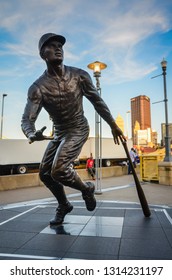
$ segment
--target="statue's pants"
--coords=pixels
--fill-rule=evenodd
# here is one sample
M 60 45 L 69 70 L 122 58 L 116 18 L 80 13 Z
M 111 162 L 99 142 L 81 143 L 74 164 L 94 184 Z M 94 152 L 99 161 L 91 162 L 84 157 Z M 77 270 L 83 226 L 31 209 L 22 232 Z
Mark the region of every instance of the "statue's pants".
M 44 154 L 42 161 L 40 165 L 40 173 L 39 173 L 41 181 L 47 186 L 56 198 L 59 204 L 63 204 L 67 202 L 67 199 L 65 194 L 63 185 L 71 187 L 76 189 L 81 190 L 83 184 L 81 180 L 74 169 L 72 164 L 79 155 L 83 146 L 87 139 L 89 134 L 89 128 L 87 124 L 82 127 L 77 127 L 66 130 L 59 135 L 55 136 L 54 140 L 50 141 Z

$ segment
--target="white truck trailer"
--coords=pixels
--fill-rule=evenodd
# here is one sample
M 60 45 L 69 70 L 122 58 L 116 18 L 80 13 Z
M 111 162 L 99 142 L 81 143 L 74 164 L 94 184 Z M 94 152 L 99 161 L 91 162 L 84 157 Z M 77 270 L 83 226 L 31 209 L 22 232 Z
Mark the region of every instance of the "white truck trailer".
M 38 169 L 45 150 L 47 146 L 48 140 L 35 142 L 31 144 L 29 144 L 27 139 L 2 139 L 0 142 L 0 175 L 19 174 L 24 174 L 31 170 L 33 171 Z M 102 138 L 102 166 L 108 167 L 109 166 L 122 164 L 122 162 L 127 161 L 127 158 L 124 149 L 122 145 L 115 145 L 112 138 Z M 74 163 L 75 167 L 79 167 L 80 168 L 85 167 L 86 160 L 92 155 L 95 160 L 95 137 L 90 137 L 86 142 L 83 147 L 81 152 L 78 158 Z M 128 148 L 130 149 L 132 146 L 132 141 L 128 139 Z
M 3 139 L 1 140 L 0 141 L 0 175 L 19 174 L 23 174 L 27 173 L 29 169 L 38 169 L 41 160 L 44 152 L 48 143 L 48 141 L 40 141 L 29 144 L 27 139 Z
M 101 155 L 102 161 L 102 166 L 107 167 L 114 165 L 120 165 L 124 162 L 127 162 L 127 157 L 124 149 L 121 143 L 119 144 L 121 145 L 114 144 L 114 142 L 113 138 L 102 138 L 102 151 Z M 95 160 L 95 137 L 89 137 L 87 141 L 84 145 L 78 158 L 76 161 L 76 164 L 84 165 L 86 163 L 87 157 L 88 159 L 91 155 Z M 129 150 L 131 149 L 133 144 L 131 139 L 130 139 L 128 140 L 127 141 L 127 145 Z

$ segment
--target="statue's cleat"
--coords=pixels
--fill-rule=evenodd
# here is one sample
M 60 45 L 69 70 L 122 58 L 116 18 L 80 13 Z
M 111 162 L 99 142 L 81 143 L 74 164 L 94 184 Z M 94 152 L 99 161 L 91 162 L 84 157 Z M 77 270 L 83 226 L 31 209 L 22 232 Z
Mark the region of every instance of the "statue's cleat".
M 86 182 L 85 184 L 87 185 L 86 190 L 82 191 L 82 196 L 85 201 L 86 207 L 88 211 L 93 211 L 96 207 L 96 200 L 94 196 L 95 188 L 94 184 L 91 182 Z
M 50 220 L 50 226 L 53 226 L 58 225 L 63 223 L 64 219 L 65 216 L 73 210 L 73 207 L 69 202 L 65 204 L 59 204 L 59 205 L 56 210 L 56 214 L 54 218 L 55 219 Z

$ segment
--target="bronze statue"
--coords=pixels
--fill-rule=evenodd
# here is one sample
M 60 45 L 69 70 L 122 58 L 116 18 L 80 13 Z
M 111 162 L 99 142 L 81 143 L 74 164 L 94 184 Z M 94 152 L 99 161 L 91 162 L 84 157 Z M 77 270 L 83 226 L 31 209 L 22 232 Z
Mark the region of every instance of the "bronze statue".
M 22 130 L 30 142 L 43 140 L 46 138 L 43 134 L 44 129 L 36 131 L 35 122 L 42 108 L 47 111 L 54 124 L 54 138 L 48 145 L 40 165 L 40 178 L 53 194 L 56 198 L 58 202 L 55 218 L 50 221 L 50 225 L 57 225 L 62 223 L 66 214 L 72 211 L 73 207 L 66 197 L 64 189 L 64 185 L 75 189 L 81 191 L 82 196 L 85 201 L 86 206 L 89 211 L 93 211 L 96 206 L 96 201 L 94 195 L 95 185 L 91 182 L 83 182 L 71 165 L 71 164 L 79 155 L 82 147 L 88 138 L 89 132 L 89 126 L 87 120 L 84 115 L 83 106 L 83 97 L 85 96 L 92 104 L 100 116 L 108 123 L 112 130 L 113 137 L 116 144 L 119 144 L 119 136 L 124 137 L 120 128 L 118 127 L 107 106 L 98 93 L 88 73 L 84 70 L 73 67 L 67 66 L 63 64 L 63 46 L 67 40 L 63 36 L 52 33 L 47 33 L 42 36 L 39 41 L 39 52 L 41 57 L 46 63 L 47 69 L 31 86 L 28 91 L 28 97 L 27 102 L 22 119 Z

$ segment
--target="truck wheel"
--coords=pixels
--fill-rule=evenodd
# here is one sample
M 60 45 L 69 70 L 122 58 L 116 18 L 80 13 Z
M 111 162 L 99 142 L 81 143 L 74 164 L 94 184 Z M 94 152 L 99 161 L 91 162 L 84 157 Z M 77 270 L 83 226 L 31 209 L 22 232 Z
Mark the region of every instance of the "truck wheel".
M 112 164 L 113 163 L 109 160 L 105 160 L 105 165 L 106 167 L 110 167 Z
M 17 173 L 19 174 L 23 174 L 27 173 L 27 166 L 23 165 L 19 166 L 17 168 Z

